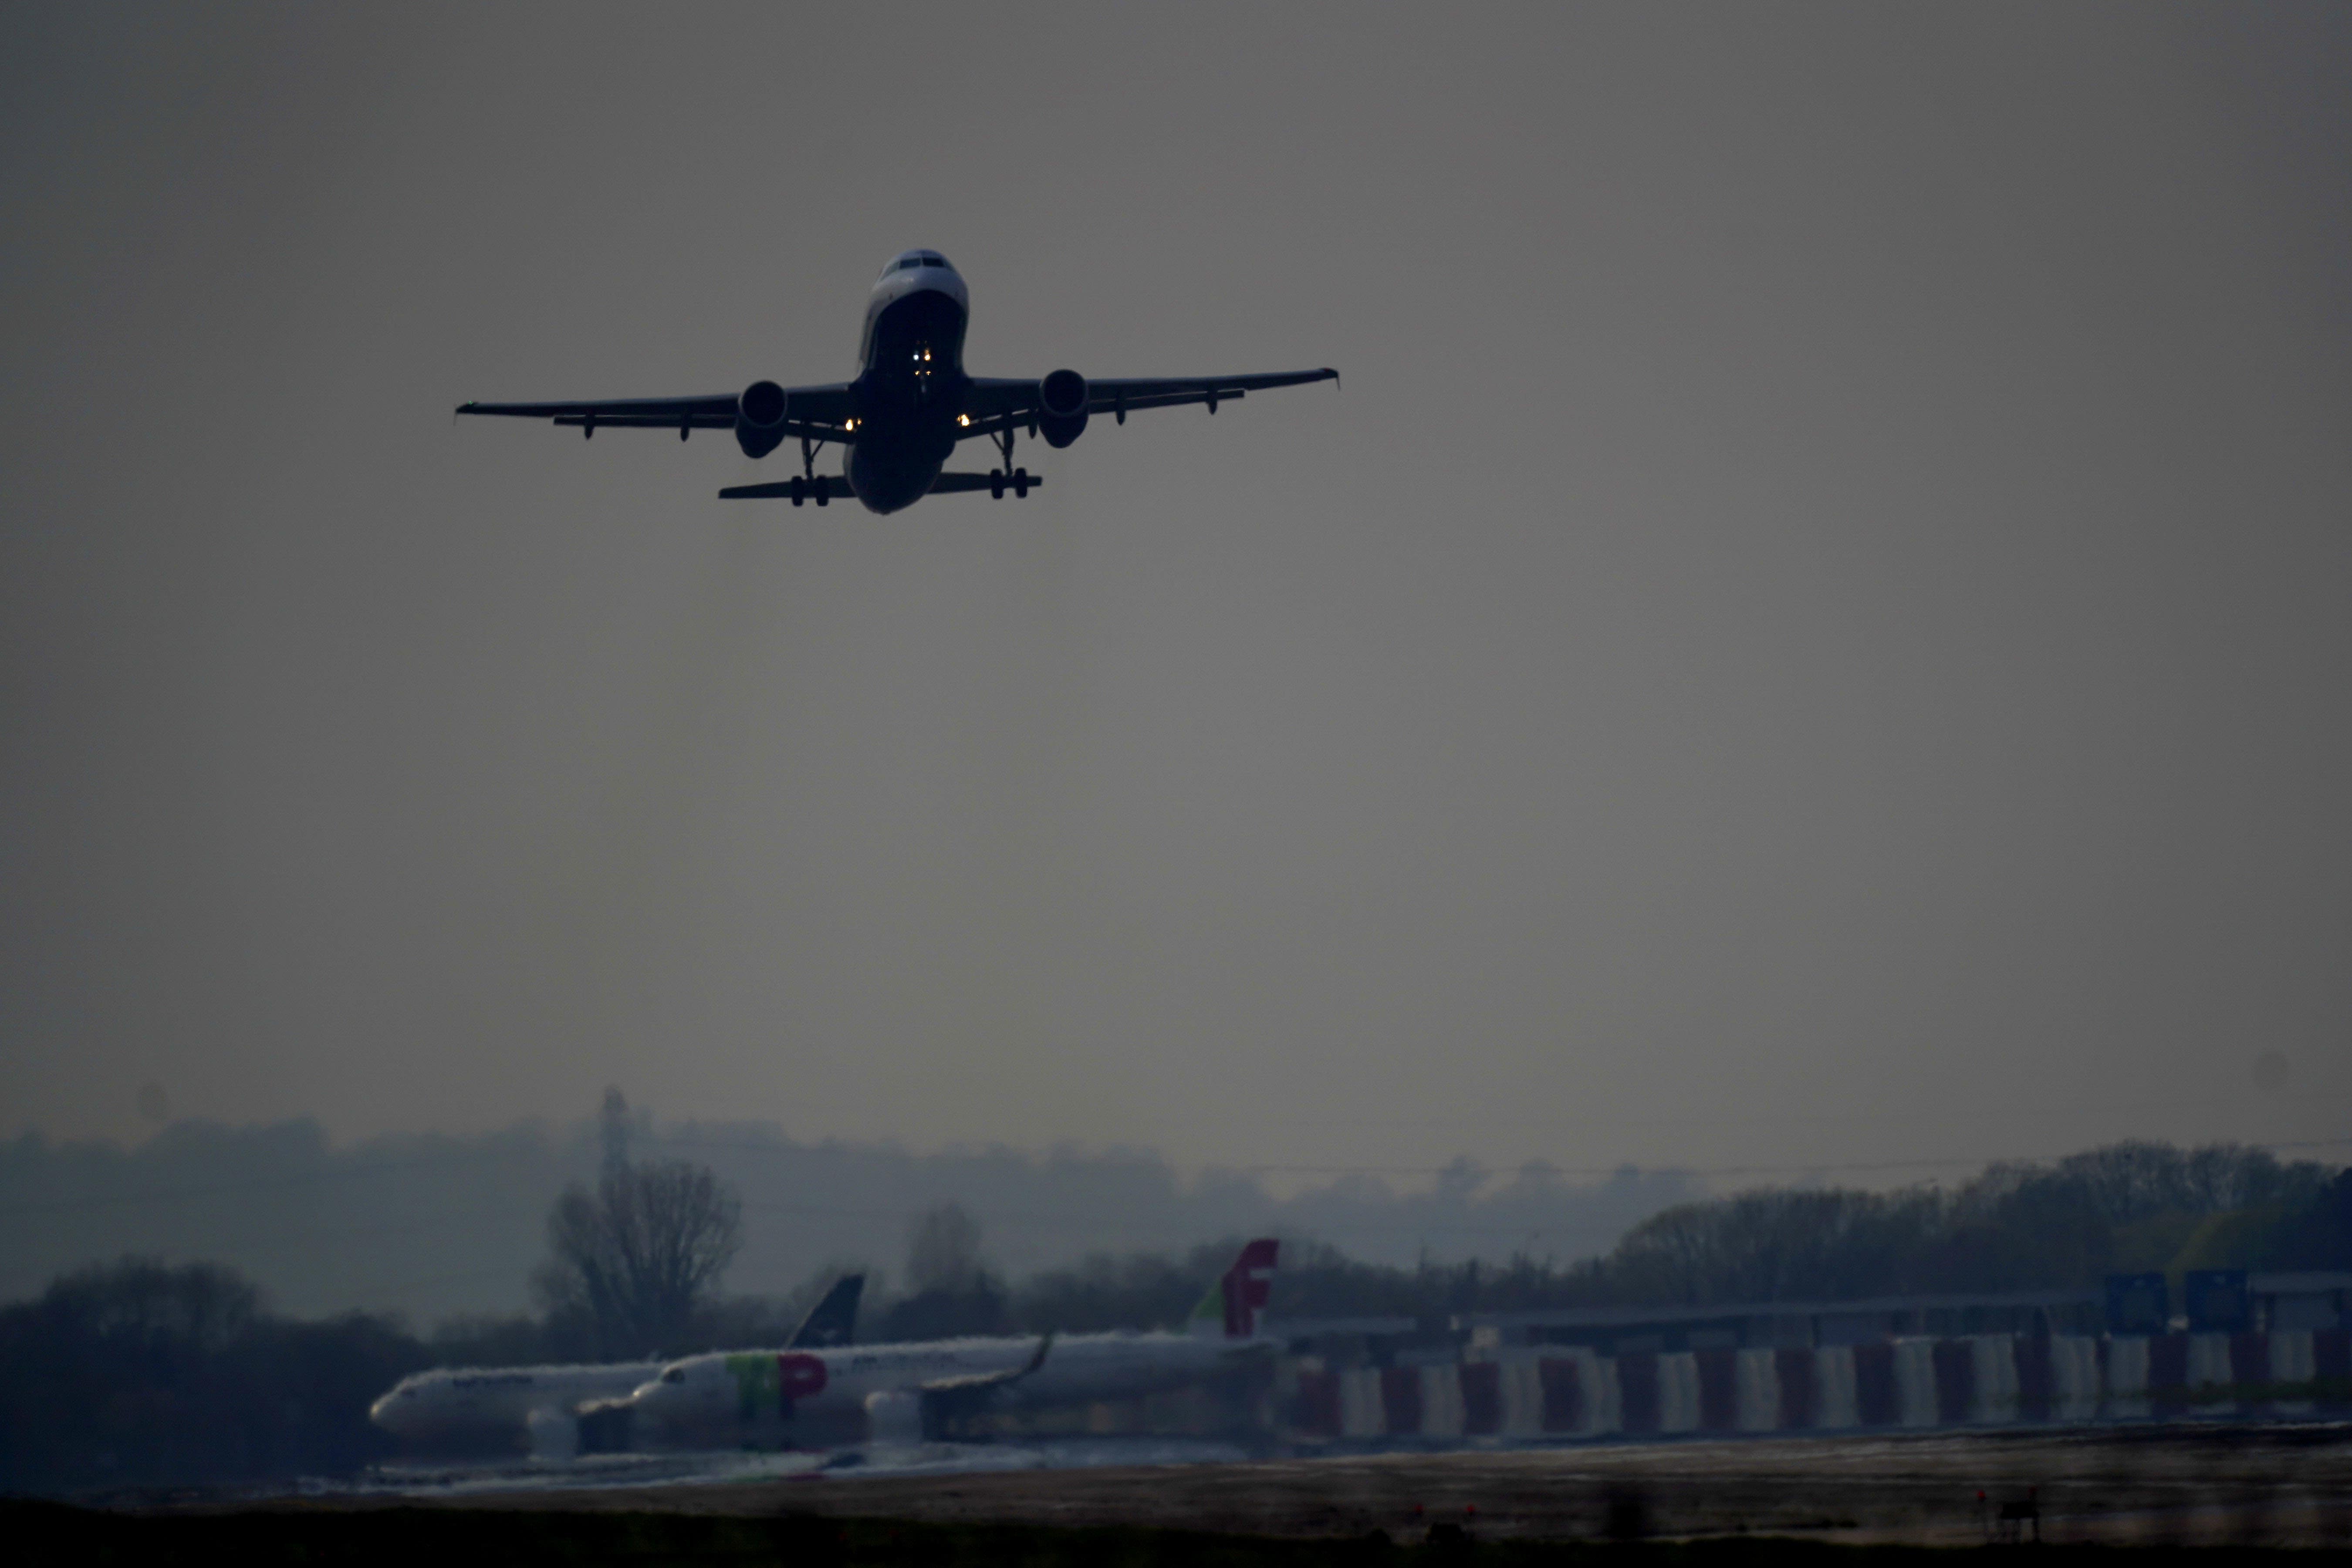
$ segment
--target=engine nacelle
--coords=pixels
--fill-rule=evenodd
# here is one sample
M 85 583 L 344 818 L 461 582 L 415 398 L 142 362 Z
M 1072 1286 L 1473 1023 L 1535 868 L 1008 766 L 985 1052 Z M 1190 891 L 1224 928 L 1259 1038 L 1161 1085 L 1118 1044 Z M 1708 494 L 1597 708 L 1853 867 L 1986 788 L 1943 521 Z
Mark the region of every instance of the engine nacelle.
M 754 382 L 740 395 L 735 430 L 739 444 L 747 458 L 762 458 L 784 441 L 788 399 L 783 388 L 772 381 Z
M 1056 448 L 1067 447 L 1082 434 L 1087 424 L 1089 394 L 1087 379 L 1074 370 L 1064 368 L 1049 374 L 1040 384 L 1040 411 L 1037 422 L 1038 432 L 1048 444 Z
M 626 1452 L 633 1447 L 633 1409 L 625 1397 L 589 1401 L 572 1419 L 573 1426 L 570 1452 L 584 1454 Z M 540 1412 L 530 1417 L 535 1452 L 540 1439 Z
M 912 1390 L 891 1390 L 870 1393 L 865 1400 L 868 1441 L 877 1444 L 914 1444 L 926 1440 L 929 1436 L 924 1394 Z

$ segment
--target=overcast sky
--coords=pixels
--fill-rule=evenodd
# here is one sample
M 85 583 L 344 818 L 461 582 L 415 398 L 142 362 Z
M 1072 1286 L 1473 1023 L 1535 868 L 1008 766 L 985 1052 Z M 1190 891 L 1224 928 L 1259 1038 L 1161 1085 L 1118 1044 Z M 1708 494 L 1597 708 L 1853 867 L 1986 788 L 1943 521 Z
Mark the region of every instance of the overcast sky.
M 1834 1164 L 2054 1152 L 2123 1135 L 2294 1141 L 2343 1136 L 2352 1070 L 2352 9 L 2027 5 L 1717 7 L 9 7 L 0 14 L 0 1131 L 136 1138 L 167 1113 L 243 1121 L 315 1112 L 338 1137 L 586 1113 L 610 1081 L 667 1116 L 767 1117 L 800 1137 L 1157 1145 L 1182 1163 Z M 451 420 L 463 399 L 659 395 L 847 377 L 876 268 L 914 245 L 944 249 L 970 280 L 976 374 L 1146 374 L 1340 367 L 1329 385 L 1141 416 L 1021 459 L 1050 479 L 1027 503 L 943 497 L 894 517 L 715 500 L 719 486 L 782 475 L 726 438 Z

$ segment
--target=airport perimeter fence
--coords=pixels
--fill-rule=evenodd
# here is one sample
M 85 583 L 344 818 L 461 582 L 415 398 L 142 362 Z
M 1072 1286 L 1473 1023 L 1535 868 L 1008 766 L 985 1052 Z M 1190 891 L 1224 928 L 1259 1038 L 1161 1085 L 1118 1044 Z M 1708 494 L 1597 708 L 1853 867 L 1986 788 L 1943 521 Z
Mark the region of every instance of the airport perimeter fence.
M 2352 1415 L 2352 1330 L 2088 1336 L 2000 1332 L 1948 1337 L 1897 1336 L 1871 1344 L 1708 1349 L 1602 1355 L 1580 1346 L 1468 1346 L 1458 1359 L 1423 1364 L 1336 1366 L 1315 1355 L 1284 1359 L 1275 1372 L 1274 1402 L 1286 1436 L 1307 1444 L 1397 1439 L 1594 1439 L 1616 1436 L 1790 1433 L 2162 1420 L 2297 1420 Z

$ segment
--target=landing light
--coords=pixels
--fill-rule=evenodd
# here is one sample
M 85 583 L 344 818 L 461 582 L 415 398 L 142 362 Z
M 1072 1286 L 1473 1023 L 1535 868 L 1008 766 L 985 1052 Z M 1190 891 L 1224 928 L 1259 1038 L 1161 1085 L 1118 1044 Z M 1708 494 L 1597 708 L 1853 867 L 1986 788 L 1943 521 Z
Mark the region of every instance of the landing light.
M 969 426 L 971 423 L 970 416 L 966 415 L 959 415 L 958 419 L 959 425 L 964 426 Z

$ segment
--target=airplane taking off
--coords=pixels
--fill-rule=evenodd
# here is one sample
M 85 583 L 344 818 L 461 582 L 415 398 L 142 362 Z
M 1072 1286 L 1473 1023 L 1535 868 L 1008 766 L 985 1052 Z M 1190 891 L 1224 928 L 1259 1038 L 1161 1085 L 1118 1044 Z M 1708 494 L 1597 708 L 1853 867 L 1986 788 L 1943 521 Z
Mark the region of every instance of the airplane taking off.
M 928 494 L 988 490 L 1000 500 L 1008 488 L 1020 497 L 1044 479 L 1013 464 L 1015 434 L 1024 427 L 1055 448 L 1066 447 L 1083 433 L 1092 415 L 1108 413 L 1123 425 L 1129 412 L 1201 403 L 1210 412 L 1251 392 L 1339 378 L 1334 369 L 1230 376 L 1093 380 L 1065 368 L 1037 379 L 974 378 L 961 363 L 970 302 L 964 279 L 937 250 L 911 250 L 887 265 L 868 299 L 860 355 L 861 372 L 853 382 L 787 388 L 762 379 L 736 395 L 603 401 L 462 405 L 457 414 L 546 418 L 592 437 L 600 426 L 676 429 L 683 441 L 695 428 L 730 428 L 746 457 L 762 458 L 790 438 L 800 440 L 803 474 L 789 480 L 722 489 L 726 499 L 789 498 L 794 505 L 853 496 L 877 515 L 900 510 Z M 985 437 L 1000 448 L 1004 465 L 987 473 L 941 471 L 959 441 Z M 828 441 L 845 448 L 843 476 L 817 476 L 815 454 Z
M 612 1433 L 597 1432 L 591 1447 L 620 1447 L 640 1436 L 686 1443 L 735 1442 L 763 1433 L 799 1447 L 826 1447 L 856 1442 L 935 1440 L 990 1411 L 1055 1407 L 1135 1397 L 1202 1380 L 1271 1352 L 1281 1342 L 1258 1330 L 1278 1255 L 1275 1239 L 1251 1241 L 1193 1312 L 1190 1332 L 1118 1332 L 1029 1339 L 974 1339 L 764 1353 L 715 1352 L 675 1361 L 627 1397 L 583 1407 L 583 1426 L 611 1420 Z

